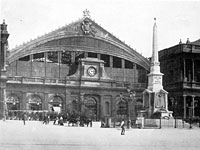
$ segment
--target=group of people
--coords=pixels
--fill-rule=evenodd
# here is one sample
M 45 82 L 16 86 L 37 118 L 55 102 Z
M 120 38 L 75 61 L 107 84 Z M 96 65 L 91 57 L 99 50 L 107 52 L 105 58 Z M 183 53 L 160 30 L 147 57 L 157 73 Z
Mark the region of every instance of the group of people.
M 54 120 L 53 125 L 57 125 L 55 124 L 63 126 L 64 125 L 64 121 L 62 116 L 58 117 L 58 116 L 54 118 Z M 121 129 L 121 135 L 125 135 L 125 123 L 123 119 L 120 125 Z M 46 116 L 44 116 L 43 124 L 49 124 L 50 118 L 50 116 L 48 115 Z M 22 119 L 25 126 L 26 117 L 26 114 L 23 114 Z M 89 125 L 89 123 L 91 128 L 92 126 L 92 122 L 90 119 L 86 124 L 88 128 Z M 103 123 L 102 125 L 104 125 Z
M 54 118 L 53 126 L 54 125 L 59 125 L 63 126 L 64 125 L 64 121 L 62 116 L 58 117 L 58 116 Z
M 43 120 L 43 124 L 49 124 L 50 120 L 50 116 L 48 114 L 47 116 L 45 115 Z

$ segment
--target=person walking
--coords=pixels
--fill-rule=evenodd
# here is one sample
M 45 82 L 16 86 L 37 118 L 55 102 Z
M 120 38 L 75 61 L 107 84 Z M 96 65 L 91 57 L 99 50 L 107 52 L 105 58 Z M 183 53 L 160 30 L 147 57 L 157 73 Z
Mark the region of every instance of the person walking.
M 121 131 L 121 135 L 125 135 L 125 124 L 124 120 L 122 120 L 121 125 L 122 130 Z
M 24 114 L 23 114 L 22 119 L 25 126 L 26 115 Z

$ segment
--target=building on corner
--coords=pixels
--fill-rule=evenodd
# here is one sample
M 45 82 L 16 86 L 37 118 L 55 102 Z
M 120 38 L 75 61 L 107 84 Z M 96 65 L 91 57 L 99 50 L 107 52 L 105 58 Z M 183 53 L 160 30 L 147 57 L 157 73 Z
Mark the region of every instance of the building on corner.
M 174 114 L 174 116 L 178 117 L 182 117 L 186 118 L 191 117 L 200 117 L 200 40 L 195 41 L 191 43 L 188 38 L 185 44 L 180 41 L 180 43 L 176 45 L 166 49 L 159 51 L 159 58 L 160 62 L 161 72 L 164 73 L 163 81 L 163 85 L 165 89 L 169 92 L 169 106 L 170 110 L 173 110 Z

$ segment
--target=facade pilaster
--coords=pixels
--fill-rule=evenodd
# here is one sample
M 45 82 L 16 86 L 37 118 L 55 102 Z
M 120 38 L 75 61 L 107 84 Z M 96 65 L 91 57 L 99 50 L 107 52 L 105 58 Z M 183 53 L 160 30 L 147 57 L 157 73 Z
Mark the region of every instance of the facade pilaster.
M 113 56 L 110 56 L 110 63 L 111 75 L 111 79 L 113 76 L 113 70 L 112 72 L 113 64 Z
M 58 71 L 59 69 L 59 73 L 58 77 L 60 78 L 60 73 L 61 75 L 60 71 L 61 72 L 60 70 L 61 66 L 60 68 L 61 64 L 62 52 L 59 51 L 58 54 L 58 62 L 59 66 Z
M 121 59 L 122 63 L 123 75 L 123 81 L 125 82 L 126 81 L 125 74 L 125 60 L 123 59 Z
M 72 102 L 70 102 L 71 98 L 71 94 L 70 91 L 66 89 L 65 98 L 64 102 L 62 103 L 65 103 L 65 110 L 67 110 L 67 106 Z M 64 107 L 63 106 L 63 108 L 64 108 Z
M 183 59 L 183 66 L 184 64 L 183 72 L 183 76 L 184 82 L 188 81 L 186 79 L 186 66 L 185 59 Z
M 30 63 L 31 69 L 30 74 L 31 78 L 33 74 L 33 54 L 31 54 L 30 57 L 30 61 L 31 65 Z
M 26 92 L 22 92 L 22 110 L 27 110 L 28 108 L 28 106 L 27 103 L 28 105 L 26 97 Z
M 186 117 L 186 95 L 183 95 L 184 107 L 184 120 Z
M 195 80 L 194 76 L 195 72 L 194 67 L 194 59 L 192 59 L 192 82 L 196 82 L 193 80 Z
M 102 118 L 100 118 L 103 114 L 102 115 L 103 112 L 103 107 L 100 107 L 104 105 L 103 102 L 103 96 L 101 95 L 99 95 L 99 100 L 97 102 L 97 118 L 96 116 L 97 121 Z
M 136 64 L 134 62 L 133 67 L 134 75 L 133 73 L 134 77 L 133 76 L 134 79 L 134 83 L 138 82 L 137 81 L 137 71 Z
M 196 96 L 192 95 L 192 117 L 196 116 L 195 115 L 195 97 Z
M 46 70 L 47 66 L 47 52 L 44 52 L 45 62 L 45 79 L 47 75 L 47 68 Z
M 48 93 L 44 93 L 44 102 L 42 106 L 43 108 L 41 109 L 45 110 L 48 110 Z
M 101 60 L 101 56 L 98 52 L 97 54 L 97 58 L 100 60 Z

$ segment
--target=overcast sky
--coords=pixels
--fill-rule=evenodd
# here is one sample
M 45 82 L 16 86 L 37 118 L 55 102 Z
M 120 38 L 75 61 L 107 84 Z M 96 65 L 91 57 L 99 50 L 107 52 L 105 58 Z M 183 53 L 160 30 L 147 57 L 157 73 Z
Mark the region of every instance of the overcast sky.
M 91 19 L 102 26 L 105 29 L 136 50 L 144 56 L 147 57 L 151 56 L 152 46 L 152 33 L 155 16 L 157 18 L 158 34 L 158 49 L 160 50 L 178 44 L 181 38 L 183 43 L 185 43 L 188 37 L 192 41 L 200 39 L 200 0 L 184 0 L 186 1 L 178 0 L 114 0 L 0 0 L 0 18 L 1 24 L 4 18 L 8 27 L 8 32 L 10 33 L 9 42 L 9 47 L 10 49 L 25 42 L 56 29 L 79 19 L 83 17 L 83 10 L 87 9 L 90 11 Z

